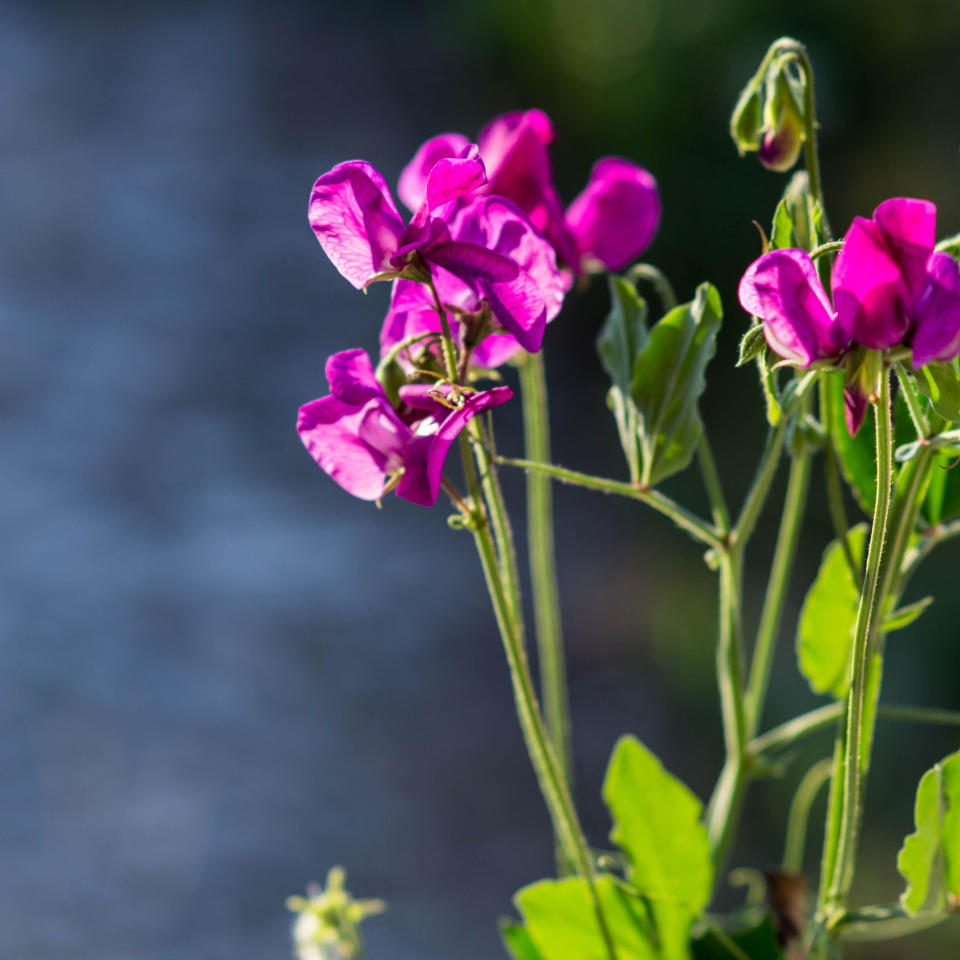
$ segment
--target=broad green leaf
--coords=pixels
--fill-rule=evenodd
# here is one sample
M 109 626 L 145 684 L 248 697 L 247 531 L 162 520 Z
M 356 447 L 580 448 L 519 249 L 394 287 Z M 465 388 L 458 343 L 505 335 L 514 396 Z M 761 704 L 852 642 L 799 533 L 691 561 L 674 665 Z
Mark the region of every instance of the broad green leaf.
M 611 308 L 597 341 L 597 349 L 603 366 L 610 377 L 612 385 L 608 395 L 608 403 L 615 416 L 622 446 L 629 465 L 632 479 L 639 479 L 640 461 L 638 414 L 632 397 L 633 369 L 638 354 L 646 345 L 648 339 L 647 324 L 648 305 L 638 294 L 632 283 L 612 273 L 609 277 Z
M 900 901 L 911 916 L 921 911 L 940 912 L 960 909 L 960 750 L 937 764 L 922 777 L 917 791 L 915 807 L 915 832 L 906 837 L 898 857 L 898 870 L 908 883 Z
M 705 370 L 716 349 L 716 336 L 722 317 L 722 309 L 718 292 L 711 284 L 700 284 L 693 301 L 672 310 L 652 328 L 647 345 L 637 357 L 633 372 L 633 397 L 639 413 L 643 484 L 652 486 L 688 465 L 694 453 L 702 427 L 697 402 L 705 387 Z
M 960 517 L 960 467 L 957 455 L 953 452 L 944 451 L 937 454 L 923 508 L 926 519 L 933 524 L 944 522 Z
M 726 937 L 745 955 L 752 960 L 780 960 L 783 954 L 769 915 L 758 924 L 740 931 L 727 933 Z M 735 956 L 724 941 L 722 934 L 714 929 L 710 929 L 702 936 L 692 941 L 692 960 L 735 960 Z
M 526 927 L 510 920 L 502 920 L 498 928 L 504 945 L 510 955 L 515 960 L 543 960 L 542 956 L 536 947 Z
M 867 514 L 872 513 L 875 498 L 876 480 L 874 421 L 873 407 L 869 408 L 863 423 L 856 436 L 852 438 L 847 429 L 844 417 L 843 384 L 843 372 L 829 373 L 827 389 L 831 391 L 832 429 L 842 473 L 861 507 Z
M 519 955 L 520 960 L 574 960 L 609 960 L 609 955 L 600 931 L 597 918 L 585 881 L 576 876 L 557 881 L 545 880 L 523 888 L 516 894 L 514 901 L 523 918 L 528 937 L 521 945 L 532 943 L 537 954 Z M 648 936 L 642 901 L 623 890 L 611 876 L 600 875 L 596 880 L 596 888 L 606 922 L 620 960 L 657 960 L 657 953 Z
M 800 670 L 816 693 L 828 693 L 840 700 L 848 693 L 851 649 L 859 599 L 859 594 L 840 542 L 834 539 L 827 548 L 815 580 L 808 592 L 802 608 L 798 627 L 797 652 Z M 862 567 L 866 537 L 866 525 L 859 525 L 848 532 L 848 540 L 855 563 Z
M 931 595 L 920 600 L 902 607 L 886 616 L 884 620 L 884 632 L 890 632 L 905 628 L 914 622 L 935 600 Z
M 692 922 L 706 906 L 710 896 L 713 873 L 706 830 L 700 821 L 702 804 L 685 785 L 665 771 L 655 756 L 633 737 L 622 737 L 614 749 L 604 782 L 603 795 L 614 820 L 611 840 L 625 852 L 629 863 L 628 881 L 650 904 L 665 960 L 689 957 L 689 933 Z
M 955 363 L 928 363 L 917 372 L 915 381 L 918 388 L 923 395 L 929 398 L 935 411 L 947 421 L 953 423 L 960 422 L 960 374 Z

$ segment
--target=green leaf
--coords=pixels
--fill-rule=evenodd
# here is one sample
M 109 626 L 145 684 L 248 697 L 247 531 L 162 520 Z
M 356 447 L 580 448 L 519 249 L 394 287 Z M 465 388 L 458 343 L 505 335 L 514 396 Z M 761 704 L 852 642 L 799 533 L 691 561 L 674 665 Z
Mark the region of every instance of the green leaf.
M 816 693 L 829 693 L 837 699 L 843 698 L 849 690 L 851 649 L 859 599 L 859 594 L 840 542 L 835 540 L 828 545 L 815 580 L 807 594 L 800 615 L 797 640 L 797 652 L 800 670 Z M 848 540 L 855 563 L 862 566 L 866 537 L 866 525 L 859 525 L 848 532 Z
M 500 936 L 507 951 L 514 960 L 543 960 L 542 956 L 536 947 L 526 927 L 510 920 L 502 919 L 499 925 Z
M 906 837 L 898 857 L 898 870 L 908 883 L 900 901 L 911 916 L 919 912 L 940 912 L 960 909 L 960 750 L 937 764 L 922 777 L 917 791 L 915 809 L 915 832 Z
M 633 372 L 636 358 L 648 342 L 647 321 L 648 310 L 646 302 L 638 295 L 634 285 L 621 277 L 610 274 L 609 279 L 611 309 L 596 342 L 601 362 L 612 382 L 607 401 L 615 416 L 622 446 L 629 465 L 632 479 L 638 479 L 640 469 L 639 426 L 637 410 L 632 396 Z
M 810 251 L 820 244 L 822 239 L 819 234 L 820 212 L 809 190 L 809 179 L 806 171 L 797 171 L 790 180 L 776 209 L 771 230 L 771 248 L 777 249 L 794 248 Z M 811 236 L 811 222 L 814 226 L 816 232 Z
M 609 960 L 609 955 L 602 937 L 585 881 L 575 876 L 558 881 L 544 880 L 521 889 L 513 899 L 523 917 L 528 936 L 521 946 L 532 944 L 537 953 L 518 955 L 521 960 Z M 658 955 L 648 936 L 642 901 L 624 891 L 611 876 L 602 875 L 596 878 L 596 889 L 606 921 L 620 960 L 657 960 Z
M 637 357 L 633 372 L 633 397 L 639 413 L 643 484 L 652 486 L 689 465 L 702 430 L 697 401 L 705 388 L 705 370 L 716 349 L 716 336 L 722 317 L 722 309 L 718 292 L 711 284 L 700 284 L 693 301 L 672 310 L 653 327 L 646 346 Z
M 633 737 L 622 737 L 614 749 L 605 778 L 603 794 L 614 820 L 611 840 L 625 852 L 629 865 L 627 876 L 630 883 L 650 904 L 665 960 L 689 957 L 689 931 L 692 923 L 709 901 L 713 876 L 707 833 L 700 820 L 702 809 L 700 801 L 685 785 L 665 771 L 655 756 Z
M 934 249 L 938 251 L 946 252 L 955 259 L 960 259 L 960 233 L 958 233 L 938 242 Z
M 934 601 L 933 596 L 927 596 L 913 603 L 900 608 L 886 616 L 883 626 L 886 633 L 905 628 L 914 622 Z
M 861 508 L 868 514 L 872 513 L 875 498 L 876 480 L 874 422 L 874 414 L 872 405 L 867 411 L 863 424 L 855 437 L 851 437 L 847 429 L 844 417 L 843 384 L 843 372 L 826 374 L 828 380 L 827 389 L 831 391 L 833 416 L 832 431 L 842 472 Z
M 916 384 L 921 393 L 930 399 L 935 411 L 948 422 L 955 423 L 960 422 L 960 373 L 954 363 L 928 363 L 917 372 Z
M 750 960 L 779 960 L 783 955 L 769 915 L 758 924 L 740 931 L 726 933 L 725 936 Z M 702 936 L 692 941 L 692 960 L 736 960 L 736 956 L 724 941 L 724 933 L 712 927 Z
M 953 452 L 942 452 L 937 454 L 924 504 L 924 515 L 930 523 L 936 524 L 960 517 L 960 471 L 957 464 L 957 455 Z

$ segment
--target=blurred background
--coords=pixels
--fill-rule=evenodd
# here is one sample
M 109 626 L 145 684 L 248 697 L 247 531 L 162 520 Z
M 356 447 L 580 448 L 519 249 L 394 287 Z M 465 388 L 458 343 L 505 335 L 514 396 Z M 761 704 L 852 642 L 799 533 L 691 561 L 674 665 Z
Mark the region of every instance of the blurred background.
M 306 199 L 315 176 L 347 157 L 369 158 L 392 183 L 423 138 L 446 129 L 473 133 L 497 112 L 538 105 L 556 122 L 555 179 L 567 202 L 580 190 L 597 155 L 625 154 L 659 177 L 666 217 L 648 258 L 666 270 L 684 299 L 705 278 L 719 285 L 728 313 L 703 410 L 733 501 L 744 495 L 765 429 L 753 370 L 732 368 L 745 319 L 735 304 L 736 279 L 759 249 L 753 219 L 767 225 L 785 179 L 737 157 L 725 131 L 731 106 L 771 40 L 788 32 L 808 42 L 817 72 L 826 196 L 837 229 L 890 195 L 924 195 L 939 204 L 941 236 L 960 230 L 960 134 L 956 104 L 960 6 L 951 0 L 766 3 L 749 0 L 498 0 L 478 3 L 0 2 L 0 439 L 0 638 L 0 955 L 11 958 L 248 960 L 289 955 L 287 897 L 341 862 L 355 894 L 387 898 L 391 911 L 366 927 L 370 960 L 484 960 L 501 956 L 495 924 L 516 889 L 552 870 L 549 827 L 515 722 L 506 668 L 469 537 L 448 530 L 443 506 L 429 512 L 391 497 L 380 511 L 341 492 L 307 457 L 293 429 L 298 405 L 327 391 L 322 366 L 328 353 L 360 344 L 374 350 L 388 290 L 358 296 L 327 262 L 306 224 Z M 721 738 L 713 679 L 714 587 L 697 547 L 638 505 L 562 488 L 555 495 L 573 704 L 578 796 L 590 838 L 602 844 L 610 825 L 598 791 L 616 735 L 634 732 L 704 799 L 717 772 Z M 607 304 L 600 284 L 572 299 L 546 339 L 557 462 L 604 475 L 625 473 L 592 346 Z M 958 745 L 957 732 L 881 724 L 866 826 L 861 902 L 891 902 L 902 889 L 894 867 L 920 773 Z M 942 550 L 913 588 L 940 597 L 918 625 L 891 638 L 885 698 L 957 708 L 956 550 Z M 772 865 L 781 858 L 784 811 L 802 770 L 831 750 L 828 733 L 805 744 L 785 777 L 753 788 L 733 864 Z M 830 530 L 816 485 L 774 675 L 768 725 L 815 704 L 793 663 L 792 625 Z M 850 957 L 956 957 L 960 922 Z M 756 616 L 778 510 L 770 509 L 749 560 L 747 610 Z M 498 413 L 501 449 L 520 451 L 518 407 Z M 667 490 L 690 505 L 703 506 L 695 476 L 680 476 Z M 522 530 L 520 477 L 507 478 Z M 811 868 L 820 850 L 816 832 L 807 845 Z

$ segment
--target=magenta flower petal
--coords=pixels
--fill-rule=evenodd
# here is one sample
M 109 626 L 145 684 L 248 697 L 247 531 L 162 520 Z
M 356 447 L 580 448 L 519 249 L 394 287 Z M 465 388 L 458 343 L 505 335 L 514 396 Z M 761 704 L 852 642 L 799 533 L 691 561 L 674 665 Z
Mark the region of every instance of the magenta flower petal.
M 352 349 L 337 353 L 328 358 L 326 365 L 326 375 L 333 395 L 341 400 L 354 405 L 362 405 L 371 399 L 383 396 L 382 387 L 376 379 L 370 358 L 363 349 Z
M 833 268 L 832 279 L 834 302 L 839 320 L 857 342 L 865 347 L 882 350 L 900 344 L 909 330 L 909 304 L 911 299 L 900 266 L 887 245 L 883 231 L 874 221 L 856 217 L 846 235 Z
M 960 353 L 960 267 L 950 255 L 938 251 L 929 257 L 926 267 L 926 285 L 913 306 L 915 329 L 912 342 L 914 368 L 918 368 L 932 361 L 948 362 Z
M 515 337 L 510 334 L 497 334 L 487 335 L 473 351 L 473 364 L 477 367 L 492 370 L 513 359 L 523 349 Z
M 571 203 L 566 215 L 566 224 L 573 236 L 580 256 L 598 261 L 608 270 L 618 271 L 637 257 L 648 247 L 658 228 L 661 215 L 661 206 L 656 180 L 648 171 L 626 160 L 608 156 L 596 162 L 586 189 Z
M 469 421 L 478 414 L 507 402 L 514 395 L 509 387 L 499 387 L 484 392 L 470 395 L 465 399 L 462 407 L 450 413 L 442 420 L 432 417 L 420 421 L 415 430 L 414 438 L 407 450 L 405 469 L 397 489 L 397 495 L 414 503 L 425 506 L 433 506 L 438 499 L 445 462 L 450 446 Z
M 348 403 L 334 396 L 327 396 L 304 405 L 299 412 L 297 430 L 304 445 L 318 465 L 349 493 L 366 500 L 375 500 L 382 496 L 388 472 L 401 467 L 404 445 L 409 439 L 409 429 L 401 422 L 385 399 L 371 399 L 361 406 Z
M 558 269 L 554 247 L 512 201 L 499 196 L 490 196 L 477 199 L 460 207 L 450 223 L 451 233 L 456 239 L 482 246 L 510 259 L 529 274 L 537 285 L 545 307 L 548 322 L 558 314 L 573 280 L 569 272 Z
M 486 172 L 476 147 L 471 145 L 464 156 L 440 159 L 431 170 L 427 178 L 425 206 L 428 211 L 433 212 L 443 205 L 475 190 L 486 182 Z
M 874 212 L 873 218 L 882 232 L 888 248 L 900 267 L 911 298 L 918 296 L 925 286 L 927 260 L 934 247 L 936 226 L 936 206 L 930 201 L 908 198 L 892 198 L 880 204 Z
M 540 350 L 546 318 L 546 308 L 538 286 L 530 274 L 509 259 L 475 244 L 453 241 L 432 247 L 425 254 L 431 262 L 436 263 L 470 283 L 479 295 L 487 300 L 495 319 L 529 352 Z
M 417 211 L 423 204 L 427 196 L 427 181 L 429 173 L 440 159 L 462 156 L 463 152 L 469 145 L 468 139 L 460 133 L 446 133 L 434 137 L 422 144 L 413 158 L 402 171 L 398 185 L 398 196 L 412 213 Z
M 427 287 L 423 284 L 399 278 L 394 284 L 390 306 L 381 329 L 380 340 L 381 353 L 385 354 L 396 344 L 408 338 L 427 333 L 441 333 L 440 320 L 433 307 L 432 298 Z M 403 351 L 397 357 L 402 366 L 408 367 Z
M 365 287 L 377 273 L 388 270 L 406 229 L 383 178 L 373 166 L 364 161 L 349 161 L 338 165 L 316 180 L 311 195 L 308 210 L 309 222 L 323 249 L 340 273 L 358 289 Z
M 742 277 L 738 292 L 740 302 L 745 310 L 763 320 L 764 334 L 771 348 L 779 355 L 805 368 L 817 360 L 839 355 L 845 348 L 849 339 L 835 320 L 831 306 L 808 253 L 798 250 L 772 250 L 752 263 Z

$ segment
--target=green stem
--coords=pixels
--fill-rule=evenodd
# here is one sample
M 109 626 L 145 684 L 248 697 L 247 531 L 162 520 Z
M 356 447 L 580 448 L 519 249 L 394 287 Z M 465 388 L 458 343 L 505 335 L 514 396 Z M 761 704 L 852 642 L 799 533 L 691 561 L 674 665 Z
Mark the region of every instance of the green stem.
M 753 656 L 746 696 L 747 731 L 749 736 L 755 735 L 762 713 L 768 688 L 773 655 L 778 634 L 790 576 L 796 553 L 800 530 L 806 506 L 811 462 L 811 455 L 806 448 L 792 457 L 783 511 L 761 615 Z
M 720 559 L 719 641 L 717 648 L 717 676 L 720 690 L 726 761 L 708 807 L 707 826 L 716 875 L 722 874 L 745 789 L 746 743 L 746 722 L 743 693 L 740 616 L 741 584 L 739 555 L 724 550 Z
M 473 532 L 509 667 L 518 717 L 535 773 L 551 817 L 554 830 L 562 845 L 565 854 L 575 866 L 578 874 L 585 881 L 608 957 L 617 960 L 617 954 L 596 888 L 594 864 L 558 761 L 550 745 L 550 741 L 537 700 L 522 637 L 517 630 L 503 585 L 495 546 L 484 517 L 478 514 L 473 519 Z M 487 509 L 492 515 L 501 509 L 497 502 L 487 502 Z M 475 502 L 480 502 L 475 479 L 470 493 Z
M 918 439 L 927 439 L 930 435 L 930 426 L 921 404 L 920 399 L 909 376 L 902 363 L 898 362 L 895 367 L 901 392 L 907 404 L 910 415 L 918 434 Z
M 880 570 L 887 530 L 892 482 L 892 434 L 889 372 L 884 367 L 880 374 L 880 388 L 875 410 L 877 471 L 876 498 L 864 581 L 854 631 L 852 684 L 847 707 L 841 815 L 836 861 L 829 889 L 827 907 L 832 911 L 842 908 L 852 882 L 863 799 L 863 755 L 864 727 L 871 629 L 878 610 Z
M 785 411 L 776 425 L 768 434 L 767 441 L 754 479 L 731 535 L 732 543 L 742 550 L 751 537 L 764 506 L 778 468 L 785 437 L 786 426 L 788 419 Z
M 828 726 L 836 721 L 843 714 L 843 705 L 838 702 L 820 707 L 787 721 L 756 737 L 749 743 L 749 751 L 752 756 L 758 756 L 769 753 L 790 745 L 802 737 Z
M 646 263 L 639 263 L 630 268 L 627 274 L 628 278 L 634 283 L 641 279 L 649 283 L 655 290 L 661 302 L 664 312 L 668 312 L 676 306 L 678 301 L 674 290 L 666 275 L 656 266 Z
M 803 866 L 805 841 L 808 827 L 810 810 L 819 790 L 830 778 L 832 766 L 832 760 L 828 758 L 820 761 L 808 770 L 800 782 L 790 807 L 788 817 L 783 865 L 785 869 L 798 873 L 802 872 Z
M 883 941 L 917 933 L 937 925 L 947 919 L 950 915 L 944 912 L 932 913 L 908 914 L 900 904 L 888 906 L 868 907 L 846 913 L 837 925 L 836 932 L 843 940 L 858 941 Z
M 551 480 L 547 475 L 529 470 L 526 474 L 528 549 L 542 700 L 550 738 L 565 781 L 572 791 L 573 771 L 571 729 L 554 541 Z M 524 421 L 525 449 L 527 459 L 547 463 L 551 458 L 547 390 L 542 353 L 528 355 L 519 371 Z M 558 845 L 558 868 L 561 876 L 571 868 Z
M 717 531 L 709 524 L 659 491 L 621 481 L 617 481 L 586 474 L 550 464 L 497 456 L 495 463 L 519 468 L 528 471 L 535 471 L 552 477 L 562 482 L 641 501 L 666 516 L 697 540 L 716 550 L 722 550 L 724 545 Z
M 901 569 L 901 584 L 905 585 L 926 557 L 939 545 L 949 540 L 960 536 L 960 520 L 955 520 L 948 523 L 931 527 L 917 543 L 905 553 Z
M 730 526 L 729 513 L 713 453 L 705 432 L 702 429 L 697 449 L 698 460 L 710 503 L 714 525 L 721 534 L 725 535 L 729 530 Z

